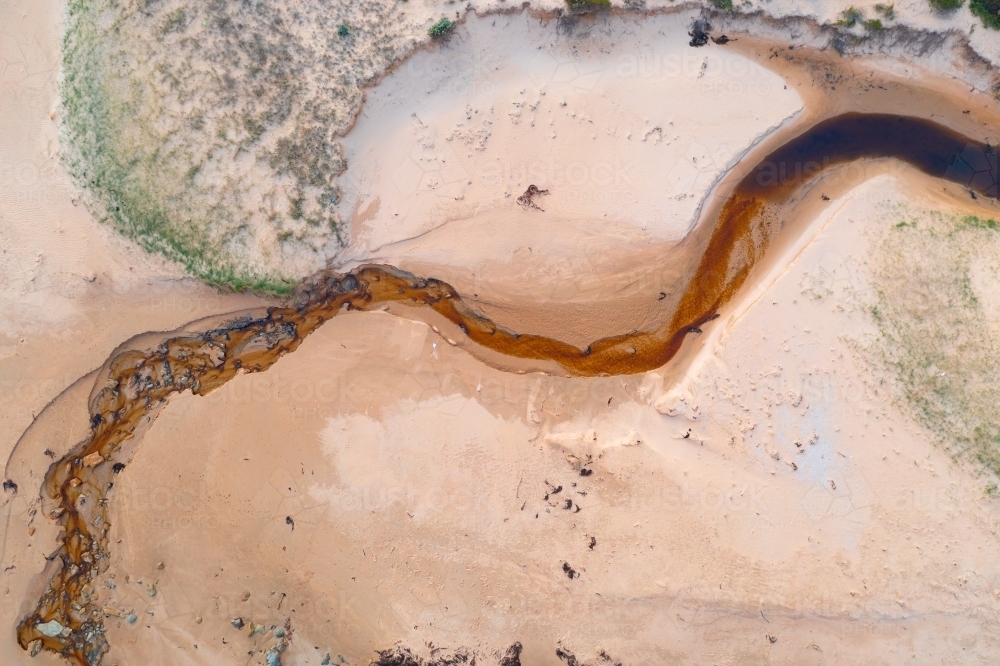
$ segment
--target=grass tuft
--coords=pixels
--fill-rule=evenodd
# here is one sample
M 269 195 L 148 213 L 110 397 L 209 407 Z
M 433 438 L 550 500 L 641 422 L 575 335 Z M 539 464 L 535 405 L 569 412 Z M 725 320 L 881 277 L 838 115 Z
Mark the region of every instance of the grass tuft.
M 972 228 L 981 229 L 997 230 L 1000 226 L 996 220 L 992 219 L 986 219 L 973 215 L 967 215 L 961 219 L 961 223 L 964 225 Z
M 443 17 L 428 29 L 428 34 L 433 38 L 441 38 L 451 33 L 455 28 L 455 22 L 445 17 Z
M 571 11 L 579 12 L 594 11 L 610 8 L 611 5 L 610 0 L 566 0 L 566 4 Z
M 840 17 L 837 21 L 836 25 L 849 28 L 854 26 L 864 21 L 864 14 L 862 10 L 854 6 L 850 6 L 841 12 Z
M 935 9 L 939 11 L 953 11 L 963 6 L 964 0 L 929 0 L 930 5 Z
M 170 12 L 166 17 L 161 27 L 160 33 L 163 35 L 182 32 L 185 28 L 187 24 L 187 14 L 185 8 L 179 8 Z
M 879 3 L 874 6 L 875 11 L 887 20 L 892 20 L 896 18 L 896 14 L 894 4 L 887 4 Z

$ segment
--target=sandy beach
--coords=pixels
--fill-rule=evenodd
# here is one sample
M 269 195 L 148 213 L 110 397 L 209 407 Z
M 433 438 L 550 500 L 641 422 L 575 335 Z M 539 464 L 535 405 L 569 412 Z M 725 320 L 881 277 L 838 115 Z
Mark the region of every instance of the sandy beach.
M 874 159 L 829 168 L 773 209 L 782 230 L 735 297 L 662 368 L 634 375 L 571 378 L 559 370 L 511 372 L 436 313 L 395 305 L 384 312 L 340 312 L 264 373 L 243 372 L 207 395 L 172 394 L 106 464 L 120 463 L 107 494 L 107 555 L 85 593 L 111 646 L 103 664 L 264 664 L 280 644 L 280 664 L 371 663 L 381 650 L 411 651 L 417 663 L 440 664 L 456 653 L 499 664 L 517 643 L 522 664 L 989 663 L 997 651 L 1000 575 L 996 562 L 996 471 L 975 433 L 991 428 L 992 371 L 1000 333 L 1000 244 L 993 238 L 1000 203 L 896 161 Z M 752 165 L 815 123 L 846 112 L 907 113 L 993 146 L 1000 142 L 1000 105 L 993 96 L 1000 40 L 963 9 L 943 16 L 917 1 L 900 3 L 883 37 L 824 47 L 845 3 L 784 1 L 723 15 L 696 5 L 560 17 L 554 2 L 516 11 L 490 4 L 470 6 L 449 38 L 426 45 L 427 25 L 453 6 L 376 3 L 379 16 L 400 18 L 375 30 L 361 7 L 338 8 L 365 68 L 331 104 L 338 121 L 328 124 L 347 169 L 334 175 L 340 238 L 315 230 L 314 249 L 275 250 L 276 233 L 256 208 L 242 221 L 258 239 L 230 255 L 299 278 L 323 264 L 342 273 L 372 262 L 443 280 L 496 325 L 585 347 L 599 338 L 664 325 L 726 202 Z M 3 662 L 67 663 L 47 649 L 34 657 L 17 645 L 14 629 L 47 587 L 61 527 L 39 495 L 49 467 L 89 435 L 91 402 L 107 382 L 107 360 L 123 349 L 154 351 L 169 331 L 197 334 L 289 300 L 207 286 L 180 263 L 148 252 L 101 220 L 100 197 L 82 188 L 60 159 L 60 5 L 48 2 L 0 8 L 3 39 L 0 224 L 0 380 L 5 398 L 0 444 L 15 491 L 5 487 Z M 246 148 L 213 156 L 199 178 L 231 178 L 233 203 L 295 196 L 293 178 Z M 706 17 L 733 41 L 692 48 L 692 24 Z M 191 186 L 191 207 L 222 189 Z M 164 193 L 177 186 L 164 168 Z M 285 129 L 305 122 L 297 109 Z

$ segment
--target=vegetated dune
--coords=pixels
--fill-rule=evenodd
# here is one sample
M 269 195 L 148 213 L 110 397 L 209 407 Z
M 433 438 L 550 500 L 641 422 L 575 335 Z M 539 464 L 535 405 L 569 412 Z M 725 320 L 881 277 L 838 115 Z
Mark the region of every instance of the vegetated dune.
M 63 105 L 71 171 L 94 197 L 95 212 L 146 248 L 180 262 L 189 272 L 212 283 L 287 293 L 296 279 L 316 269 L 339 248 L 342 231 L 335 207 L 340 195 L 335 179 L 345 168 L 335 134 L 348 128 L 362 100 L 361 84 L 378 76 L 427 37 L 423 23 L 430 8 L 411 9 L 395 2 L 335 3 L 254 3 L 165 1 L 133 3 L 82 0 L 68 4 L 63 59 Z
M 326 4 L 315 2 L 303 4 L 164 1 L 135 3 L 78 0 L 68 4 L 62 66 L 62 112 L 69 169 L 90 194 L 92 211 L 145 248 L 179 262 L 189 273 L 216 284 L 287 294 L 294 282 L 339 255 L 350 233 L 338 180 L 346 164 L 337 138 L 349 129 L 362 105 L 362 86 L 369 85 L 423 45 L 447 59 L 472 34 L 463 26 L 435 41 L 428 36 L 428 26 L 454 10 L 447 2 L 411 4 L 383 1 Z M 940 14 L 927 7 L 900 8 L 876 31 L 838 19 L 844 3 L 767 4 L 768 14 L 707 12 L 727 28 L 796 35 L 793 39 L 825 43 L 843 51 L 879 51 L 900 56 L 916 49 L 954 69 L 948 51 L 964 50 L 961 60 L 986 65 L 995 55 L 997 40 L 982 30 L 968 37 L 951 29 L 963 14 Z M 567 10 L 563 3 L 548 0 L 534 4 L 530 10 L 548 19 L 569 68 L 588 61 L 574 56 L 574 45 L 612 35 L 615 18 Z M 626 4 L 622 10 L 637 17 L 656 10 L 691 17 L 705 8 L 697 4 L 674 8 L 668 3 Z M 708 178 L 747 145 L 726 140 L 727 156 L 694 152 L 689 157 L 719 161 L 703 175 Z M 463 11 L 510 12 L 503 1 L 468 4 Z M 437 72 L 414 72 L 416 80 L 437 78 Z M 628 35 L 605 41 L 609 53 Z M 417 226 L 435 225 L 421 210 Z M 777 105 L 782 92 L 767 100 Z

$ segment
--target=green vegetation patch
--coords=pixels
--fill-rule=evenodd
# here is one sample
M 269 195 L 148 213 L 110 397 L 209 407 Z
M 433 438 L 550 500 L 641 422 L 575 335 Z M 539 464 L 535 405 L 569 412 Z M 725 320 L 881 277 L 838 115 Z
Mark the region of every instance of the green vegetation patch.
M 891 20 L 895 19 L 896 15 L 894 4 L 889 4 L 879 3 L 874 6 L 875 11 L 887 20 Z
M 972 13 L 980 18 L 985 26 L 995 29 L 1000 29 L 1000 0 L 970 0 L 970 9 Z
M 869 358 L 887 369 L 902 400 L 955 458 L 1000 477 L 1000 322 L 1000 290 L 1000 225 L 996 220 L 974 216 L 949 216 L 938 213 L 904 215 L 878 238 L 871 256 L 873 297 L 867 309 L 879 332 L 864 348 Z
M 935 9 L 941 11 L 949 11 L 957 9 L 962 6 L 965 0 L 929 0 L 930 5 Z
M 998 230 L 1000 226 L 996 220 L 991 218 L 983 218 L 973 215 L 968 215 L 961 218 L 961 223 L 966 226 L 973 228 L 980 229 Z
M 455 28 L 455 22 L 445 17 L 443 17 L 428 29 L 428 34 L 433 38 L 441 38 L 451 33 Z
M 711 4 L 717 9 L 721 11 L 730 12 L 734 10 L 734 5 L 733 0 L 710 0 Z
M 566 0 L 566 4 L 570 10 L 580 12 L 600 10 L 610 8 L 611 4 L 610 0 Z
M 836 23 L 837 26 L 849 28 L 864 22 L 864 12 L 856 7 L 850 6 L 841 12 L 840 16 Z

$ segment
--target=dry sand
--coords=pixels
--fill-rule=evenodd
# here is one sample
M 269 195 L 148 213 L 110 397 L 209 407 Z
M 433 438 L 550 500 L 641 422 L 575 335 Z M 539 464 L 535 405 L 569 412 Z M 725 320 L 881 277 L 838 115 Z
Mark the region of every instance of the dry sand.
M 258 663 L 273 634 L 249 639 L 229 624 L 237 616 L 271 627 L 291 617 L 295 635 L 285 663 L 317 663 L 326 652 L 358 664 L 397 641 L 414 649 L 471 647 L 488 656 L 521 640 L 525 663 L 557 664 L 556 647 L 597 663 L 600 650 L 625 663 L 989 663 L 997 651 L 1000 572 L 995 563 L 996 505 L 972 470 L 956 465 L 858 357 L 856 341 L 873 332 L 862 306 L 869 286 L 868 240 L 898 221 L 886 203 L 962 211 L 981 205 L 903 168 L 882 164 L 820 182 L 795 206 L 800 232 L 776 251 L 753 285 L 675 366 L 632 378 L 576 379 L 504 373 L 484 366 L 419 323 L 381 314 L 350 314 L 334 319 L 264 376 L 242 376 L 208 397 L 177 396 L 161 413 L 112 491 L 112 566 L 97 586 L 102 604 L 136 612 L 136 624 L 109 616 L 110 663 Z M 981 137 L 997 128 L 995 103 L 974 96 L 963 115 L 963 83 L 937 79 L 924 68 L 960 67 L 954 63 L 848 60 L 853 79 L 828 80 L 816 53 L 777 67 L 766 58 L 773 44 L 749 39 L 695 51 L 684 46 L 689 18 L 625 19 L 591 41 L 517 14 L 469 20 L 448 46 L 412 57 L 369 94 L 370 105 L 345 144 L 349 159 L 345 205 L 355 217 L 346 263 L 376 258 L 451 280 L 497 318 L 574 341 L 653 319 L 641 305 L 664 277 L 643 279 L 654 259 L 680 252 L 701 206 L 711 207 L 730 181 L 718 176 L 770 130 L 847 108 L 944 108 L 943 122 Z M 78 195 L 58 165 L 54 104 L 59 20 L 55 4 L 0 8 L 0 26 L 19 26 L 15 64 L 5 61 L 3 119 L 4 177 L 13 179 L 0 202 L 4 257 L 0 372 L 6 399 L 0 453 L 6 454 L 43 406 L 130 336 L 260 304 L 259 299 L 210 292 L 109 234 L 72 201 Z M 5 510 L 3 623 L 11 627 L 33 602 L 44 555 L 54 547 L 54 525 L 34 516 L 34 488 L 25 488 Z M 34 473 L 44 472 L 43 441 L 59 454 L 84 434 L 89 383 L 83 380 L 51 407 L 31 439 Z M 595 183 L 594 150 L 628 164 L 633 197 L 623 198 L 543 169 L 538 179 L 517 176 L 520 165 L 585 162 Z M 609 38 L 680 72 L 654 77 L 674 97 L 618 72 L 631 62 L 600 50 Z M 523 210 L 513 201 L 527 183 L 550 188 L 539 210 Z M 834 96 L 835 85 L 866 88 L 873 68 L 891 90 L 860 96 Z M 31 663 L 7 633 L 0 650 L 4 663 Z M 901 20 L 938 25 L 914 4 L 900 7 Z M 733 94 L 733 84 L 767 84 L 767 94 Z M 980 27 L 972 38 L 984 54 L 995 44 Z M 987 301 L 992 282 L 986 273 L 977 288 Z M 820 3 L 814 11 L 835 17 L 834 3 Z

